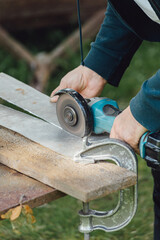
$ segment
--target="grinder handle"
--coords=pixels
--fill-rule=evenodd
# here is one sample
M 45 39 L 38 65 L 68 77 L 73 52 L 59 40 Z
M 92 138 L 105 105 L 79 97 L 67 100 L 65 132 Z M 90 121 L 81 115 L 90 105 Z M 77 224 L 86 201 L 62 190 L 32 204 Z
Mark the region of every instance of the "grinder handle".
M 101 133 L 106 132 L 110 133 L 114 121 L 116 117 L 120 113 L 121 113 L 117 104 L 116 101 L 106 98 L 97 98 L 93 100 L 89 103 L 91 110 L 93 118 L 94 126 L 93 132 L 97 134 Z M 139 144 L 140 156 L 147 161 L 147 165 L 153 168 L 153 167 L 158 166 L 160 165 L 160 132 L 158 133 L 154 133 L 147 131 L 147 132 L 143 134 L 140 140 Z
M 140 152 L 140 156 L 144 159 L 146 160 L 148 166 L 156 170 L 160 170 L 160 132 L 152 132 L 146 131 L 148 132 L 144 133 L 140 140 L 139 146 Z
M 152 134 L 148 131 L 144 133 L 141 138 L 139 144 L 140 155 L 144 160 L 145 156 L 145 146 L 147 142 L 148 138 L 149 133 L 150 134 Z
M 116 101 L 106 98 L 92 98 L 88 104 L 90 107 L 93 118 L 93 132 L 96 134 L 100 134 L 106 132 L 110 133 L 112 127 L 114 122 L 115 118 L 121 111 L 120 111 Z

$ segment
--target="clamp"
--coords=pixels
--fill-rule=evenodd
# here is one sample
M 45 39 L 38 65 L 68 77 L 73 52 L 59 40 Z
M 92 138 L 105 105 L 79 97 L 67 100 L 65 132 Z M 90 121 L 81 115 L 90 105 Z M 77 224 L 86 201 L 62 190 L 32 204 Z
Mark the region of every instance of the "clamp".
M 89 203 L 83 203 L 83 209 L 79 212 L 80 220 L 79 231 L 84 234 L 84 240 L 88 240 L 90 237 L 90 233 L 95 230 L 102 230 L 106 232 L 110 232 L 119 230 L 126 226 L 130 222 L 134 216 L 137 208 L 137 183 L 136 185 L 128 187 L 119 191 L 119 199 L 116 207 L 109 211 L 98 211 L 89 209 Z M 81 152 L 75 156 L 75 161 L 83 163 L 95 163 L 101 161 L 108 161 L 106 160 L 112 161 L 122 168 L 125 168 L 137 174 L 137 158 L 134 152 L 131 147 L 127 144 L 123 142 L 118 140 L 105 138 L 101 140 L 97 143 L 92 143 L 88 142 L 88 137 L 85 140 L 85 149 Z

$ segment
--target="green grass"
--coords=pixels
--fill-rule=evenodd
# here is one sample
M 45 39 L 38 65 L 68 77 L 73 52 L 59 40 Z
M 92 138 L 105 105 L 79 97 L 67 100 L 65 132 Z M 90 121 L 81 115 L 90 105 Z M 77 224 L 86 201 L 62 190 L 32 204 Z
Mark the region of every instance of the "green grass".
M 83 239 L 83 234 L 78 233 L 78 227 L 79 221 L 78 212 L 81 208 L 81 202 L 71 197 L 67 196 L 58 200 L 35 209 L 33 210 L 37 221 L 33 226 L 26 224 L 24 219 L 21 216 L 18 221 L 14 223 L 14 226 L 19 226 L 18 228 L 20 232 L 18 236 L 13 230 L 10 223 L 6 220 L 0 222 L 0 240 L 65 240 L 79 240 Z M 152 192 L 153 186 L 152 177 L 149 169 L 143 160 L 139 158 L 139 191 L 138 209 L 136 215 L 130 224 L 120 231 L 112 233 L 107 233 L 100 231 L 98 231 L 91 233 L 91 240 L 149 240 L 153 239 L 153 211 Z M 159 44 L 144 42 L 134 57 L 129 68 L 124 75 L 119 87 L 117 88 L 108 85 L 107 84 L 101 96 L 106 96 L 117 100 L 121 108 L 127 106 L 132 97 L 138 92 L 144 80 L 150 77 L 159 67 L 158 61 L 160 48 Z M 25 62 L 20 60 L 16 60 L 5 51 L 0 48 L 0 72 L 4 72 L 24 82 L 28 83 L 32 75 Z M 63 59 L 58 59 L 59 65 L 57 72 L 53 73 L 48 84 L 46 92 L 48 94 L 58 85 L 62 76 L 75 67 L 79 65 L 80 60 L 79 53 L 74 53 L 70 50 L 68 50 L 69 56 L 67 60 Z M 24 43 L 31 49 L 33 53 L 38 52 L 38 49 L 45 50 L 44 42 L 45 42 L 47 51 L 50 50 L 46 42 L 54 40 L 56 45 L 65 34 L 64 32 L 60 32 L 53 34 L 49 32 L 49 37 L 43 42 L 36 44 L 36 40 L 31 41 L 31 39 Z M 103 209 L 109 209 L 115 201 L 116 196 L 114 194 L 103 199 L 92 202 L 91 206 L 94 208 Z M 89 44 L 85 43 L 85 55 L 89 48 Z M 29 36 L 36 37 L 32 32 Z

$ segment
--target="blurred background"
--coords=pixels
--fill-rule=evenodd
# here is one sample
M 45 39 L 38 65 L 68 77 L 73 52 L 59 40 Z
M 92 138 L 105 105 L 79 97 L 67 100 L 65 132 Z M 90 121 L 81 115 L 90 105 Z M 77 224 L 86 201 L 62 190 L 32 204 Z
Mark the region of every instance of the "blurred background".
M 58 85 L 62 77 L 69 71 L 76 67 L 80 64 L 79 37 L 77 19 L 77 9 L 75 0 L 0 0 L 0 71 L 8 74 L 24 82 L 49 95 L 54 88 Z M 0 222 L 0 240 L 67 240 L 83 239 L 83 235 L 78 232 L 78 225 L 79 221 L 78 212 L 81 208 L 81 202 L 71 197 L 67 196 L 33 210 L 37 222 L 33 225 L 27 224 L 22 216 L 13 224 L 5 220 Z M 130 224 L 122 230 L 112 233 L 106 233 L 99 231 L 91 233 L 91 240 L 149 240 L 153 239 L 153 213 L 152 192 L 153 186 L 152 177 L 149 169 L 141 158 L 139 158 L 139 175 L 138 179 L 139 185 L 139 192 L 138 209 L 136 215 Z M 159 67 L 159 59 L 160 45 L 157 43 L 144 42 L 139 49 L 132 60 L 130 66 L 125 73 L 118 88 L 107 85 L 103 91 L 102 95 L 117 100 L 121 109 L 124 109 L 139 90 L 143 82 L 155 73 Z M 93 41 L 103 20 L 107 3 L 103 0 L 96 1 L 80 0 L 82 21 L 84 56 L 89 52 L 91 40 Z M 101 209 L 109 209 L 114 206 L 117 198 L 117 193 L 102 199 L 91 202 L 91 207 Z

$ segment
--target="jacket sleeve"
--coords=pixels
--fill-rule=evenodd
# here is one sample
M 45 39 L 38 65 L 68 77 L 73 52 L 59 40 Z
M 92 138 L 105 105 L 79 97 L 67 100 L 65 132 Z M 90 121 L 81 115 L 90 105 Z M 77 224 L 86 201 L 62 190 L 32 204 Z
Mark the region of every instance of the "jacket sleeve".
M 97 36 L 95 42 L 91 43 L 91 48 L 87 56 L 84 61 L 85 66 L 91 69 L 100 75 L 105 79 L 113 86 L 118 86 L 121 78 L 124 72 L 128 66 L 135 52 L 140 45 L 142 41 L 125 23 L 114 9 L 109 3 L 107 9 L 103 23 Z
M 137 121 L 142 125 L 149 130 L 154 132 L 160 130 L 160 69 L 157 73 L 148 80 L 144 82 L 141 89 L 137 95 L 131 100 L 130 105 L 131 110 L 132 114 Z
M 125 23 L 112 6 L 108 4 L 106 15 L 100 30 L 97 36 L 95 42 L 91 43 L 91 48 L 85 60 L 85 65 L 91 69 L 96 72 L 108 81 L 111 85 L 118 86 L 121 78 L 124 72 L 128 66 L 134 54 L 142 42 L 142 41 L 130 27 Z M 131 100 L 130 105 L 131 111 L 135 119 L 146 128 L 151 131 L 155 131 L 160 130 L 160 69 L 157 73 L 148 80 L 144 82 L 141 89 L 137 95 Z

